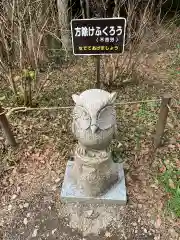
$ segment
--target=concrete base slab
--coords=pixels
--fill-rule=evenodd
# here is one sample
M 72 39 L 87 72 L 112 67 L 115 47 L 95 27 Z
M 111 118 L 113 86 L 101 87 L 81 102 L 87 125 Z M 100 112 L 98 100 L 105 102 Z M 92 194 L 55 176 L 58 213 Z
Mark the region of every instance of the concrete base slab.
M 127 201 L 127 199 L 125 181 L 123 166 L 122 164 L 116 163 L 114 164 L 117 164 L 117 168 L 119 168 L 119 180 L 106 192 L 100 196 L 96 197 L 92 197 L 86 196 L 82 189 L 79 189 L 78 187 L 71 178 L 70 175 L 74 162 L 72 161 L 68 161 L 65 174 L 61 192 L 61 200 L 64 202 L 76 202 L 93 203 L 114 204 L 125 205 Z

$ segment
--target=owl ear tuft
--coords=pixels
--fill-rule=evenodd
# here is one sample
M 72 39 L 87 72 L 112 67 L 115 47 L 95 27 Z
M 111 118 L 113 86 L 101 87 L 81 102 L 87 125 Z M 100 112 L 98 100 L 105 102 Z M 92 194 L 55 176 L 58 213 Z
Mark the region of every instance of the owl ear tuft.
M 117 94 L 118 93 L 114 92 L 110 94 L 109 101 L 110 103 L 114 103 L 117 97 Z
M 72 97 L 73 101 L 77 104 L 79 105 L 80 104 L 80 100 L 81 100 L 79 95 L 75 94 L 73 94 Z

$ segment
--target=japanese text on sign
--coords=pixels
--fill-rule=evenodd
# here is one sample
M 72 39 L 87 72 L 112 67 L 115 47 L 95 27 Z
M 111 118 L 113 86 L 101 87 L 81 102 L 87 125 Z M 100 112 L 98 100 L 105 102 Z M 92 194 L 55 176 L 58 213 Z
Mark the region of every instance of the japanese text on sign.
M 71 21 L 71 29 L 72 37 L 73 51 L 75 55 L 94 55 L 113 54 L 122 53 L 124 50 L 125 33 L 126 25 L 126 18 L 105 18 L 99 19 L 95 19 L 75 19 Z
M 108 50 L 112 51 L 115 50 L 116 51 L 120 48 L 117 46 L 82 46 L 84 47 L 79 47 L 80 52 L 81 51 L 85 50 L 85 51 L 87 50 L 92 51 L 97 50 L 101 50 L 110 51 Z
M 106 27 L 102 29 L 102 28 L 97 26 L 95 27 L 91 26 L 93 27 L 77 27 L 75 28 L 76 34 L 75 32 L 75 37 L 81 37 L 79 36 L 83 37 L 98 36 L 104 36 L 102 35 L 109 36 L 120 36 L 122 33 L 122 26 L 109 26 L 111 27 L 106 26 Z

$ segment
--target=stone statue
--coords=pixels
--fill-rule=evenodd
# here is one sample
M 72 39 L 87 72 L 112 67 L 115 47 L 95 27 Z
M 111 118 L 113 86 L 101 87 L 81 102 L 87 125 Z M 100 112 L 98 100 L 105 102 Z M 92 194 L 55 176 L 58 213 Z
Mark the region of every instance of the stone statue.
M 113 162 L 111 152 L 109 146 L 112 140 L 116 133 L 116 113 L 114 105 L 117 95 L 116 93 L 109 93 L 103 90 L 97 89 L 91 89 L 85 91 L 79 95 L 73 95 L 72 97 L 75 103 L 75 106 L 73 112 L 73 117 L 72 130 L 74 135 L 78 141 L 78 143 L 75 149 L 73 169 L 71 174 L 78 187 L 79 187 L 85 192 L 87 196 L 95 197 L 101 195 L 115 183 L 118 179 L 118 169 L 115 163 Z

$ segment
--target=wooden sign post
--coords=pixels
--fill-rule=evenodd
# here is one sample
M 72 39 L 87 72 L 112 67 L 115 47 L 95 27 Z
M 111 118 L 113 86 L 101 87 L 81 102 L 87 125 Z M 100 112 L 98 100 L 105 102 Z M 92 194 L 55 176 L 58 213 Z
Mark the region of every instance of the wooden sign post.
M 100 86 L 100 55 L 104 55 L 119 54 L 124 52 L 125 37 L 126 23 L 126 18 L 95 18 L 93 19 L 73 19 L 71 22 L 71 30 L 73 50 L 73 55 L 89 55 L 89 56 L 93 55 L 97 56 L 97 72 L 96 83 L 99 88 Z

